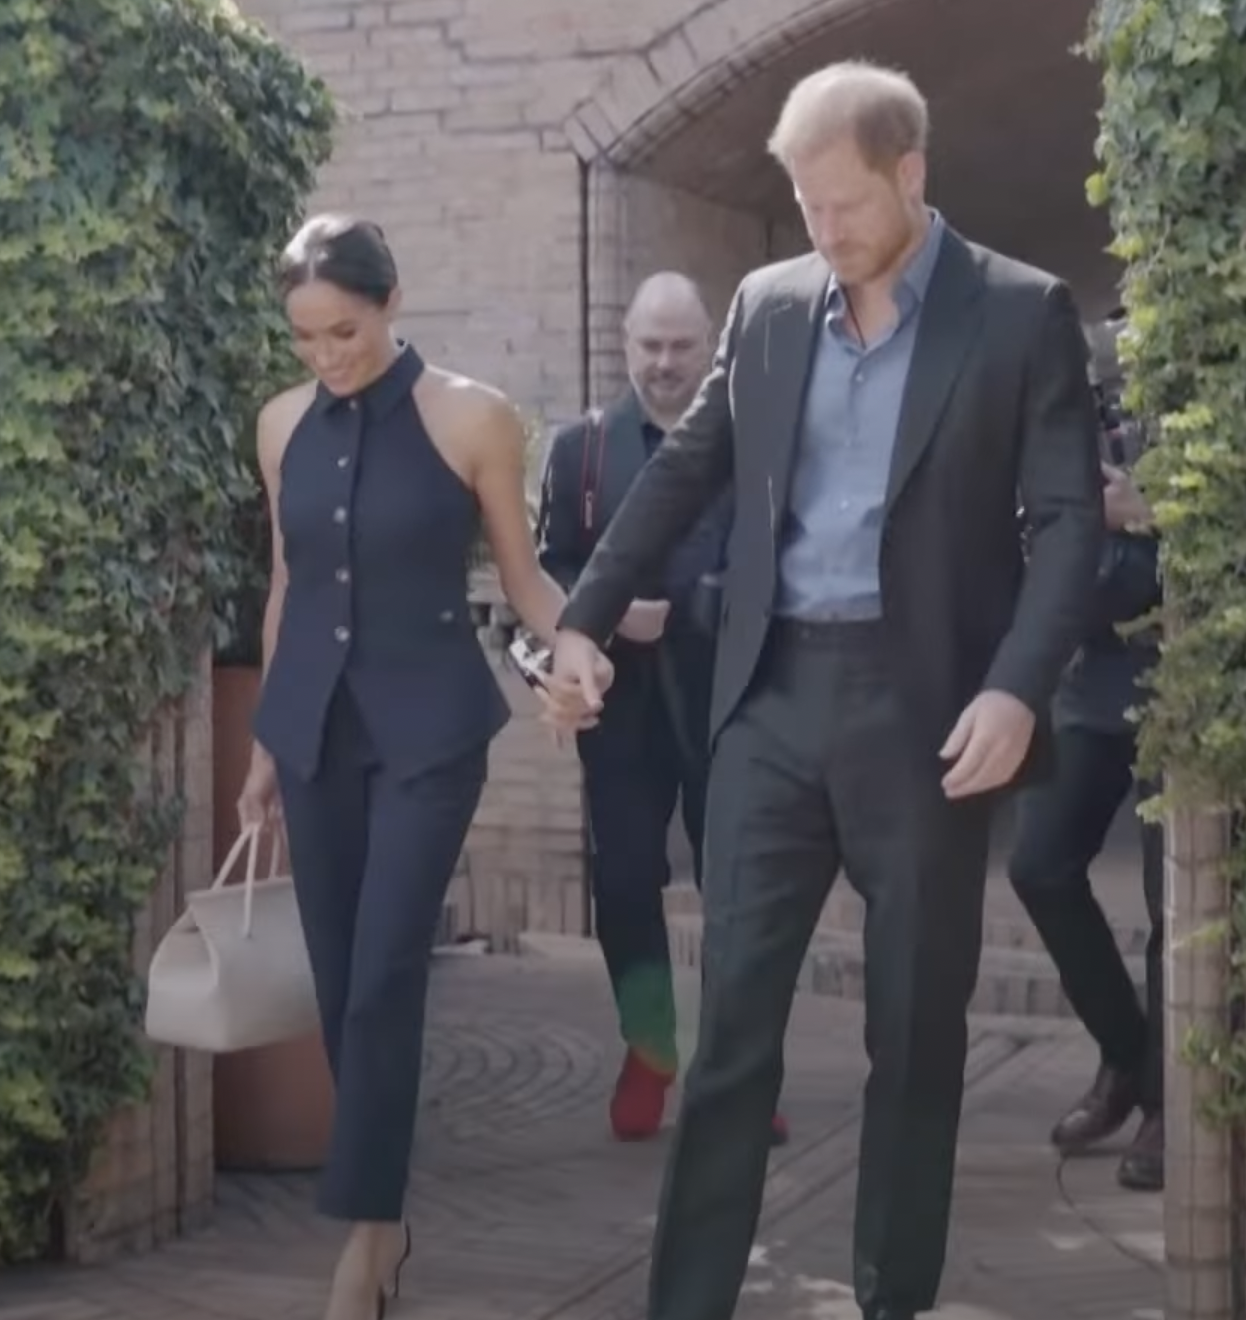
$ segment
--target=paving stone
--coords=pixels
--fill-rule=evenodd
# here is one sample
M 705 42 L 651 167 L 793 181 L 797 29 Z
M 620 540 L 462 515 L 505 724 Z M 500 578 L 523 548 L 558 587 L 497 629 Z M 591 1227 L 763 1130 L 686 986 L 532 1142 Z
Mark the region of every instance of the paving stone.
M 473 958 L 437 962 L 427 1038 L 427 1069 L 410 1201 L 417 1246 L 405 1280 L 408 1299 L 391 1312 L 392 1320 L 637 1320 L 642 1314 L 653 1213 L 669 1133 L 648 1144 L 619 1146 L 607 1135 L 606 1106 L 619 1056 L 613 1012 L 600 968 L 589 960 Z M 1093 1072 L 1094 1052 L 1068 1023 L 985 1019 L 974 1023 L 943 1320 L 1157 1320 L 1162 1314 L 1159 1199 L 1117 1191 L 1112 1157 L 1061 1165 L 1045 1144 L 1050 1122 Z M 312 1215 L 312 1177 L 233 1175 L 220 1179 L 217 1219 L 210 1229 L 159 1252 L 91 1270 L 45 1268 L 0 1276 L 0 1320 L 317 1320 L 339 1232 Z M 793 1142 L 772 1156 L 764 1214 L 739 1320 L 858 1320 L 848 1283 L 863 1054 L 858 1006 L 802 995 L 789 1030 L 784 1107 L 793 1125 Z M 694 1037 L 695 977 L 681 977 L 681 1042 L 686 1058 Z

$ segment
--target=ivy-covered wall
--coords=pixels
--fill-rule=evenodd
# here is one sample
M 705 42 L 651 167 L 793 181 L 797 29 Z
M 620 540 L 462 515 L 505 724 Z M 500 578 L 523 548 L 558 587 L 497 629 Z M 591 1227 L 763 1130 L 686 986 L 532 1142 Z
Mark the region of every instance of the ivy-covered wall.
M 1110 206 L 1117 255 L 1126 263 L 1124 301 L 1130 323 L 1120 345 L 1129 380 L 1127 402 L 1149 424 L 1151 445 L 1140 467 L 1141 481 L 1158 515 L 1169 626 L 1142 732 L 1143 768 L 1166 773 L 1171 805 L 1210 808 L 1240 815 L 1246 807 L 1246 0 L 1101 0 L 1092 27 L 1088 52 L 1104 66 L 1105 94 L 1098 148 L 1103 170 L 1088 183 L 1091 201 Z M 1189 1041 L 1191 1060 L 1220 1074 L 1216 1116 L 1239 1122 L 1246 1118 L 1246 1038 L 1226 1036 Z M 1246 845 L 1244 840 L 1228 856 L 1232 946 L 1246 948 Z M 1235 956 L 1231 996 L 1238 1001 L 1246 989 L 1246 961 Z
M 255 496 L 246 451 L 258 401 L 290 372 L 279 308 L 270 294 L 271 261 L 301 212 L 332 139 L 333 108 L 323 87 L 224 0 L 8 0 L 0 15 L 0 777 L 0 1261 L 46 1251 L 51 1212 L 82 1171 L 106 1117 L 147 1081 L 130 950 L 134 916 L 151 886 L 175 820 L 154 818 L 136 805 L 134 748 L 160 708 L 184 691 L 211 634 L 213 612 L 237 587 L 247 564 L 236 512 Z

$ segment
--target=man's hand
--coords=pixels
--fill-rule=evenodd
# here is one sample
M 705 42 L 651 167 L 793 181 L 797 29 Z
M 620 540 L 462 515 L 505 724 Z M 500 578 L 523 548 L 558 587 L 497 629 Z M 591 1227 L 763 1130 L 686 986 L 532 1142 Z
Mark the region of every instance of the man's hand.
M 597 723 L 606 693 L 614 678 L 613 666 L 591 639 L 575 630 L 558 631 L 553 650 L 552 670 L 539 694 L 545 707 L 543 719 L 560 733 L 575 732 L 592 727 Z
M 940 757 L 951 764 L 941 784 L 948 799 L 959 799 L 987 792 L 1009 783 L 1017 773 L 1029 748 L 1035 725 L 1035 714 L 1019 699 L 1001 691 L 988 690 L 980 693 L 964 710 L 940 752 Z
M 670 611 L 670 602 L 663 600 L 634 600 L 617 629 L 618 635 L 633 643 L 652 645 L 662 637 Z
M 1153 521 L 1152 511 L 1128 472 L 1123 469 L 1104 463 L 1101 468 L 1105 479 L 1103 494 L 1105 524 L 1110 531 L 1121 531 L 1136 528 L 1146 529 Z

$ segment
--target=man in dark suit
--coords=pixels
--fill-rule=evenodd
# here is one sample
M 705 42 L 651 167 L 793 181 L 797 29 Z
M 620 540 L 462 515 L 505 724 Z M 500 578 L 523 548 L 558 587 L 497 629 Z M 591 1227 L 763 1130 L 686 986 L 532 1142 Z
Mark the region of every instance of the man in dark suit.
M 1135 788 L 1142 801 L 1155 792 L 1155 784 L 1135 783 L 1136 727 L 1130 712 L 1146 704 L 1144 676 L 1159 661 L 1157 628 L 1136 628 L 1123 637 L 1120 627 L 1152 613 L 1161 603 L 1161 586 L 1153 514 L 1127 469 L 1142 449 L 1142 428 L 1119 412 L 1114 379 L 1103 384 L 1104 513 L 1108 534 L 1098 575 L 1093 616 L 1085 636 L 1058 689 L 1053 709 L 1057 772 L 1019 797 L 1010 878 L 1054 961 L 1068 999 L 1100 1049 L 1101 1061 L 1092 1085 L 1055 1124 L 1051 1141 L 1064 1156 L 1082 1155 L 1116 1134 L 1139 1108 L 1143 1118 L 1118 1167 L 1118 1180 L 1126 1189 L 1161 1191 L 1164 1179 L 1163 1058 L 1163 832 L 1158 822 L 1140 822 L 1141 885 L 1150 926 L 1146 947 L 1145 1011 L 1108 920 L 1095 896 L 1089 872 L 1123 803 Z
M 866 1048 L 872 1066 L 865 1094 L 854 1248 L 856 1295 L 867 1320 L 907 1320 L 934 1307 L 944 1261 L 967 1041 L 966 1015 L 979 960 L 989 814 L 996 793 L 1018 779 L 1048 743 L 1042 720 L 1063 668 L 1084 632 L 1104 530 L 1095 414 L 1077 309 L 1060 280 L 963 241 L 924 202 L 927 111 L 921 94 L 905 76 L 854 62 L 814 73 L 789 94 L 770 147 L 790 176 L 816 252 L 751 274 L 739 286 L 713 367 L 691 408 L 649 461 L 581 576 L 563 617 L 554 668 L 597 707 L 599 654 L 645 576 L 729 481 L 735 495 L 711 721 L 714 746 L 706 834 L 704 971 L 700 1034 L 667 1172 L 653 1254 L 650 1313 L 653 1320 L 724 1320 L 734 1309 L 761 1209 L 770 1117 L 781 1084 L 783 1036 L 801 963 L 833 878 L 841 866 L 866 902 Z
M 730 493 L 720 496 L 666 562 L 639 584 L 611 649 L 615 681 L 599 724 L 577 737 L 593 844 L 592 871 L 596 931 L 616 1000 L 626 1052 L 610 1105 L 611 1127 L 619 1140 L 644 1140 L 657 1134 L 678 1065 L 672 972 L 663 897 L 669 878 L 669 827 L 678 801 L 699 885 L 709 751 L 708 725 L 714 651 L 713 624 L 697 607 L 706 577 L 721 566 L 730 514 Z M 644 464 L 689 406 L 710 366 L 715 334 L 698 286 L 678 272 L 658 272 L 640 284 L 623 322 L 629 388 L 609 406 L 559 430 L 552 440 L 544 474 L 538 534 L 541 566 L 566 588 L 571 588 Z

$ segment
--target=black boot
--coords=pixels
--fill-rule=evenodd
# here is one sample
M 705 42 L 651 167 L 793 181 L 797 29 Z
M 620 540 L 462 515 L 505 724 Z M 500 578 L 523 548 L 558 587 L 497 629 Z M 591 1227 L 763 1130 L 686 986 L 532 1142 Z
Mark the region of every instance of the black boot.
M 1071 1155 L 1082 1153 L 1118 1132 L 1140 1103 L 1140 1082 L 1135 1074 L 1127 1073 L 1102 1065 L 1090 1090 L 1059 1120 L 1051 1134 L 1052 1143 L 1062 1154 Z
M 1147 1191 L 1161 1191 L 1164 1186 L 1164 1130 L 1163 1115 L 1161 1111 L 1145 1115 L 1130 1146 L 1123 1155 L 1118 1170 L 1118 1183 L 1128 1190 Z

